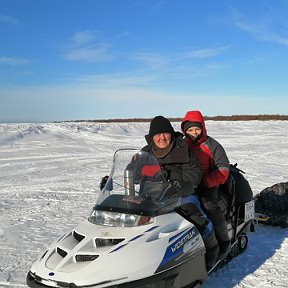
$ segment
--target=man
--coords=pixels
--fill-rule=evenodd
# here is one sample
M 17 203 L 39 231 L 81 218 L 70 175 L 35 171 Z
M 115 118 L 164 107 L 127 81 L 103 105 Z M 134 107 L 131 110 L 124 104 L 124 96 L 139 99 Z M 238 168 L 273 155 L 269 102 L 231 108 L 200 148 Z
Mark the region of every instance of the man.
M 219 246 L 219 251 L 218 260 L 225 259 L 230 250 L 231 245 L 225 218 L 218 204 L 218 193 L 219 185 L 225 183 L 229 175 L 229 160 L 223 147 L 213 138 L 207 135 L 204 119 L 200 111 L 188 111 L 182 121 L 181 126 L 182 130 L 186 137 L 186 142 L 191 150 L 193 151 L 198 161 L 198 163 L 203 174 L 203 178 L 199 189 L 198 194 L 207 212 L 208 217 L 210 218 L 213 224 L 216 236 Z
M 179 132 L 175 132 L 169 120 L 162 116 L 157 116 L 150 122 L 149 134 L 145 136 L 148 145 L 142 148 L 142 150 L 153 154 L 158 160 L 163 173 L 167 180 L 174 181 L 177 185 L 186 187 L 190 186 L 191 190 L 189 191 L 182 191 L 182 196 L 186 196 L 192 194 L 193 192 L 201 182 L 202 175 L 196 160 L 194 154 L 190 152 L 187 145 L 183 139 L 183 135 Z

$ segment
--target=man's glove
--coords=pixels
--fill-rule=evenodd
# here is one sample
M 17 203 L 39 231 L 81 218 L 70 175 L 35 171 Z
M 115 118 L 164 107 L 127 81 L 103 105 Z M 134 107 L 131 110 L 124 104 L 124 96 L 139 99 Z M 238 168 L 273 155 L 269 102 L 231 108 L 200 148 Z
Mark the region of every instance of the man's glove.
M 105 175 L 107 176 L 104 176 L 99 184 L 99 186 L 100 190 L 102 190 L 106 184 L 109 177 L 110 176 Z

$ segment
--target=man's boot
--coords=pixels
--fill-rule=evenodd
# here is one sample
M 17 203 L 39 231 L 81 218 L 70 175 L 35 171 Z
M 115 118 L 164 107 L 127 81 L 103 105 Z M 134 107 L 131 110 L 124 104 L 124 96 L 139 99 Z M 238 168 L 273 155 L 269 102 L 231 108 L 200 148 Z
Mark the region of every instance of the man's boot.
M 206 239 L 203 239 L 206 249 L 206 266 L 208 272 L 213 266 L 216 263 L 219 252 L 219 248 L 215 233 L 213 229 L 212 232 Z

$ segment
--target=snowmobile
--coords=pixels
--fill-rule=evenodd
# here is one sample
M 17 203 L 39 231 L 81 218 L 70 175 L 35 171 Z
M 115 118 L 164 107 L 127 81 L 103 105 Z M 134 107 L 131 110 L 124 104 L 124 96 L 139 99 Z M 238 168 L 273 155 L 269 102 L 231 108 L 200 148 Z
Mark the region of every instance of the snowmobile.
M 198 287 L 219 264 L 218 262 L 211 270 L 207 271 L 205 260 L 205 246 L 202 238 L 195 225 L 182 217 L 175 208 L 181 204 L 181 198 L 177 196 L 178 187 L 166 180 L 163 176 L 157 159 L 149 153 L 133 149 L 120 149 L 114 154 L 111 172 L 105 186 L 100 192 L 96 203 L 89 217 L 55 242 L 44 253 L 32 266 L 27 275 L 27 285 L 34 288 L 57 287 L 83 288 L 87 287 L 102 288 L 106 287 L 133 288 L 173 288 Z M 231 237 L 232 247 L 229 256 L 230 258 L 246 249 L 248 242 L 247 233 L 253 230 L 254 212 L 254 203 L 250 194 L 244 193 L 242 197 L 237 196 L 236 181 L 232 180 L 222 190 L 219 202 L 227 216 L 227 225 Z M 132 159 L 137 159 L 138 165 L 130 165 Z

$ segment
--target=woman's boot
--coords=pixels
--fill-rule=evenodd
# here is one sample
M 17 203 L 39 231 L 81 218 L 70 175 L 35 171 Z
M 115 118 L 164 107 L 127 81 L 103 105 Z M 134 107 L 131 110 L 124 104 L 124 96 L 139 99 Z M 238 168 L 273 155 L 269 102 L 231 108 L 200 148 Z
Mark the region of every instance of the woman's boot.
M 229 253 L 231 249 L 231 241 L 229 236 L 227 226 L 225 222 L 224 224 L 214 227 L 215 232 L 217 240 L 218 240 L 219 250 L 218 260 L 222 260 L 226 258 Z

